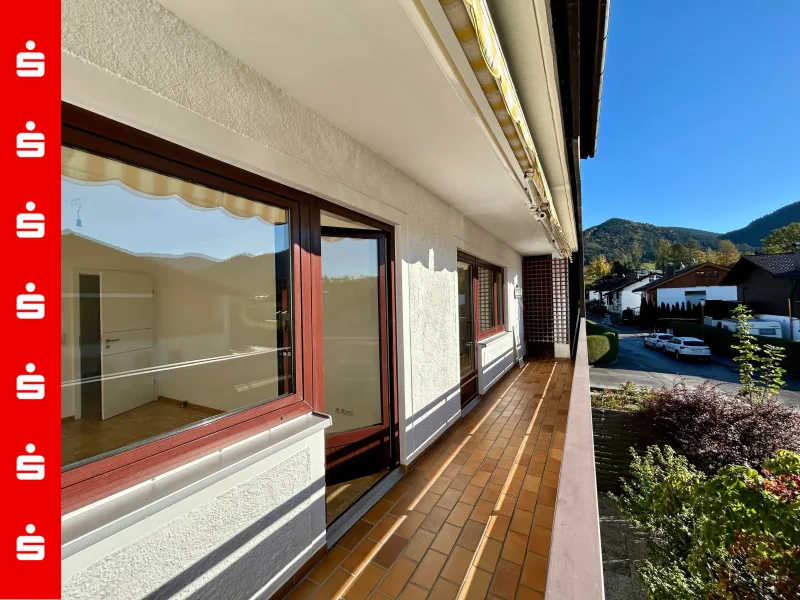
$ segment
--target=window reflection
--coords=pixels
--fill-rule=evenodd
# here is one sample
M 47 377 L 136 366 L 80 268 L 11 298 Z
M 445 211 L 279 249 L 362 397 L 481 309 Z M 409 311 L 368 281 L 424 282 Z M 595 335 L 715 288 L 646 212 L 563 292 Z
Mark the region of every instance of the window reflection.
M 66 147 L 62 152 L 62 413 L 62 463 L 71 464 L 230 411 L 277 398 L 294 390 L 291 344 L 291 273 L 289 215 L 286 209 L 265 205 Z

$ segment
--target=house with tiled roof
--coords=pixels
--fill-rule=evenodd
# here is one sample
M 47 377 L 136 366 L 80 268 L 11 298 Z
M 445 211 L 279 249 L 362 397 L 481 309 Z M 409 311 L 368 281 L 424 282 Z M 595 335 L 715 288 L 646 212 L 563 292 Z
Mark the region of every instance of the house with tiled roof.
M 708 262 L 675 270 L 668 268 L 663 277 L 636 288 L 632 292 L 644 295 L 646 299 L 652 303 L 672 305 L 685 303 L 694 305 L 703 300 L 736 300 L 736 286 L 722 284 L 723 278 L 728 274 L 729 268 L 724 266 Z
M 742 256 L 723 279 L 722 285 L 737 287 L 737 301 L 749 304 L 756 304 L 766 313 L 788 317 L 796 317 L 800 311 L 800 247 L 793 252 L 774 254 L 760 254 L 749 256 Z

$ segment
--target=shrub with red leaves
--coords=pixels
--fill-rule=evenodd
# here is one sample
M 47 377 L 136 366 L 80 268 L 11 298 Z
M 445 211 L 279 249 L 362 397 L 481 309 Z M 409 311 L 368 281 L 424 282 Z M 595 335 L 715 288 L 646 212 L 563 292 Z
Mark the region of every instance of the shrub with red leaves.
M 701 386 L 692 388 L 681 384 L 654 390 L 643 398 L 640 409 L 636 414 L 642 429 L 649 432 L 653 443 L 669 445 L 689 460 L 696 467 L 707 474 L 713 474 L 721 467 L 732 464 L 744 465 L 757 468 L 766 460 L 775 456 L 778 450 L 782 449 L 800 452 L 800 413 L 774 402 L 756 403 L 726 394 L 707 381 Z

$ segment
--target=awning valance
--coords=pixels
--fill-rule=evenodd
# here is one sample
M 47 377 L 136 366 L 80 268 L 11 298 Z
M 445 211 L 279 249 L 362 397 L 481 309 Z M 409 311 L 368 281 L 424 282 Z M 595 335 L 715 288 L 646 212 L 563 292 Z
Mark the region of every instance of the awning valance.
M 245 218 L 258 217 L 266 222 L 276 225 L 285 224 L 288 220 L 288 210 L 268 205 L 151 171 L 72 148 L 62 147 L 62 158 L 61 171 L 63 176 L 76 181 L 103 184 L 121 183 L 134 192 L 155 199 L 178 196 L 190 205 L 203 209 L 223 209 L 235 216 Z

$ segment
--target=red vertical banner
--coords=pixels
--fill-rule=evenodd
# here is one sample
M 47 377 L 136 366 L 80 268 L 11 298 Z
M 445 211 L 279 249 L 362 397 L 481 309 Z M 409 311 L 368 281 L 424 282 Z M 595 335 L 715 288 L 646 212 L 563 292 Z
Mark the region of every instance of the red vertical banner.
M 4 197 L 0 219 L 4 272 L 4 298 L 0 305 L 4 349 L 0 379 L 3 391 L 5 428 L 0 440 L 0 512 L 3 516 L 0 533 L 0 599 L 51 599 L 60 597 L 60 365 L 61 359 L 60 262 L 60 1 L 45 0 L 38 2 L 6 2 L 0 26 L 0 79 L 5 108 L 0 119 L 0 155 L 2 163 Z

